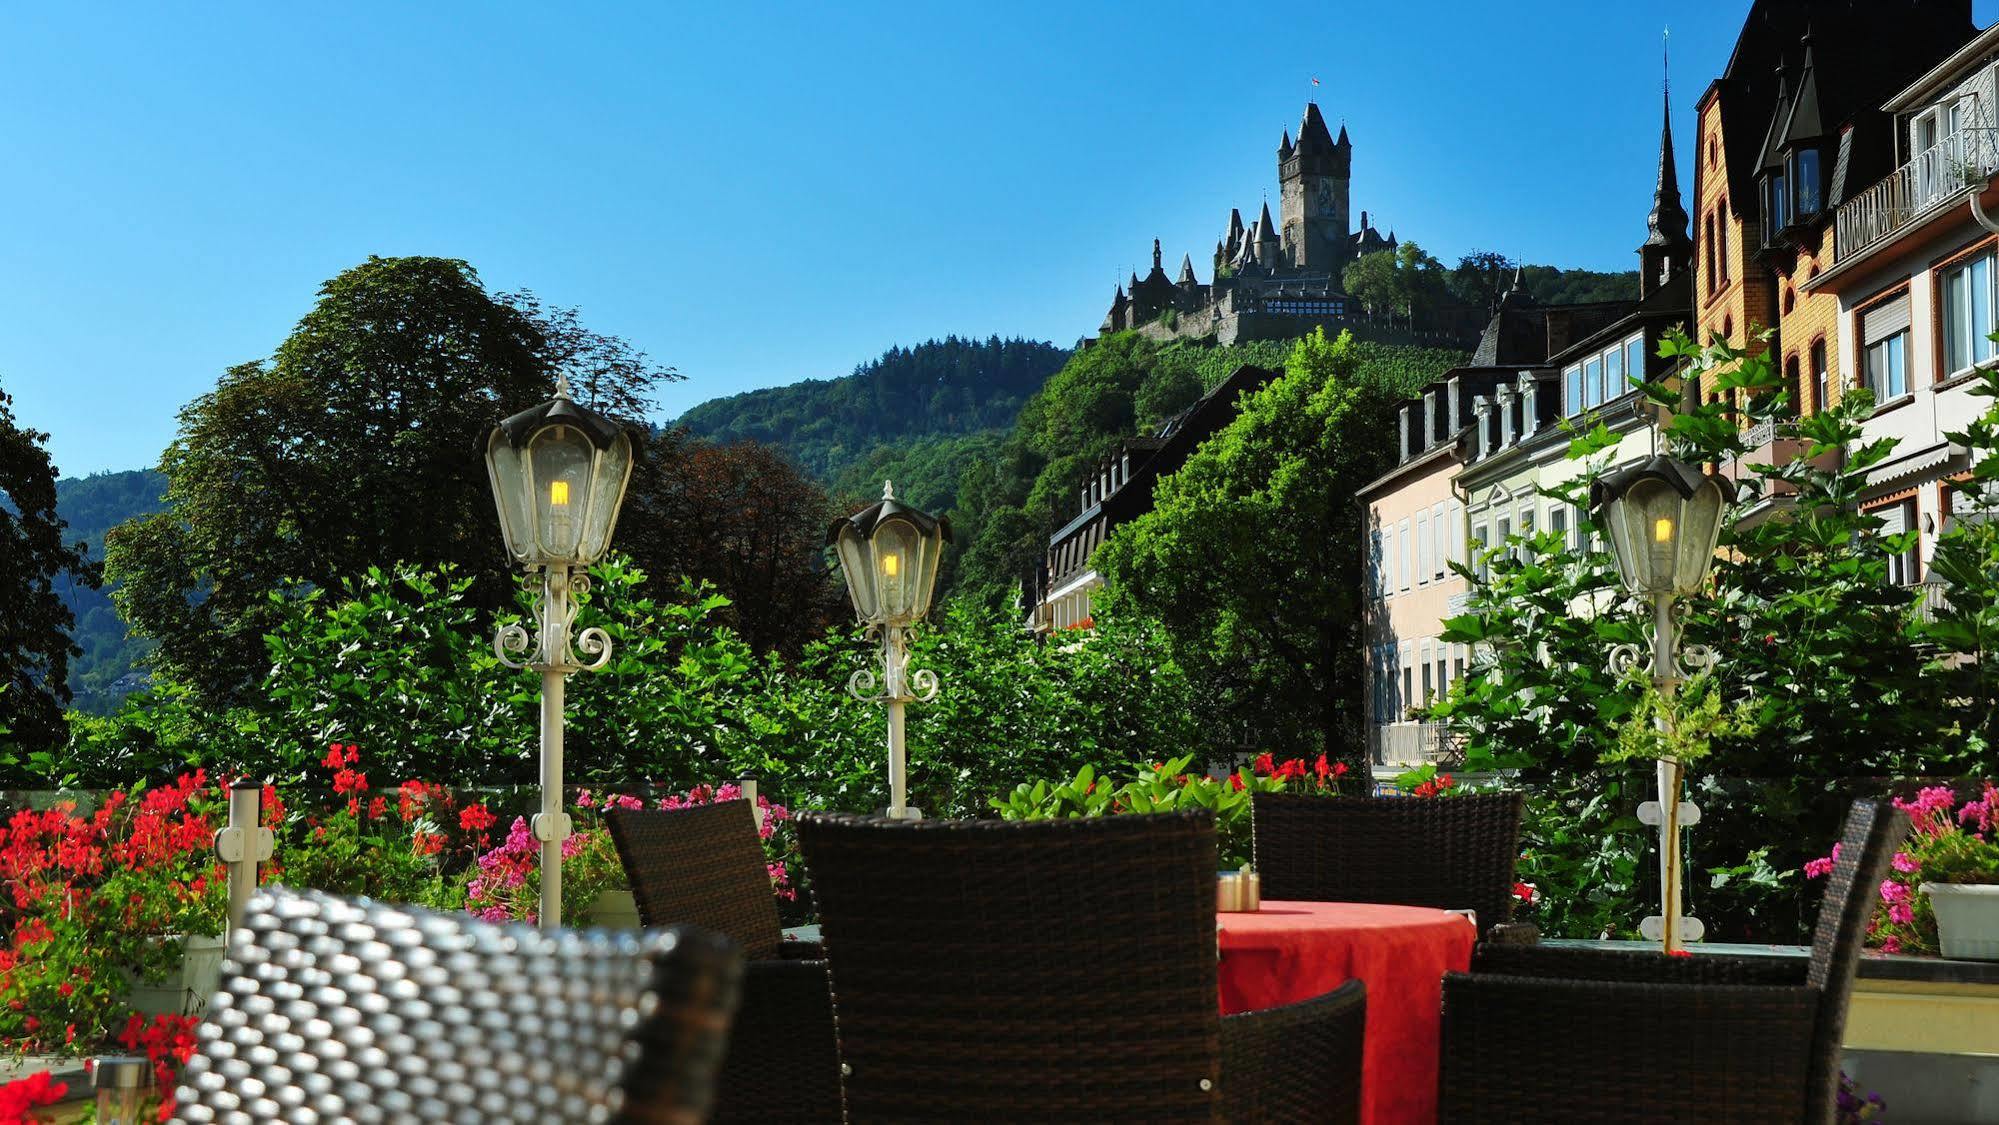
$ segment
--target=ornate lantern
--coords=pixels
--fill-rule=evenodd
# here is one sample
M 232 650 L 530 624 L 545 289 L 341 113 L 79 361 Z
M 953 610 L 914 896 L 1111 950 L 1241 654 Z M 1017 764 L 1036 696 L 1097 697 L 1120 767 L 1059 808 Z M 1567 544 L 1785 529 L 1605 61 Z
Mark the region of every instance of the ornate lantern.
M 1685 596 L 1698 592 L 1711 568 L 1721 527 L 1721 516 L 1733 493 L 1730 483 L 1663 455 L 1655 455 L 1641 462 L 1604 475 L 1592 486 L 1592 507 L 1604 516 L 1623 582 L 1631 593 L 1639 597 Z
M 832 523 L 826 543 L 836 551 L 859 621 L 881 640 L 882 673 L 863 668 L 850 679 L 849 690 L 858 700 L 885 704 L 887 712 L 890 801 L 886 812 L 890 818 L 915 818 L 921 812 L 906 805 L 906 763 L 904 745 L 904 714 L 906 703 L 933 699 L 938 689 L 937 676 L 929 670 L 909 671 L 908 631 L 929 609 L 943 546 L 950 536 L 949 521 L 897 502 L 890 482 L 885 482 L 882 500 L 851 516 Z
M 586 567 L 600 559 L 609 545 L 633 465 L 632 442 L 622 426 L 572 401 L 566 379 L 560 379 L 553 399 L 504 419 L 491 432 L 485 444 L 485 457 L 508 552 L 514 561 L 529 568 Z
M 882 500 L 850 516 L 832 523 L 826 541 L 837 553 L 859 622 L 876 627 L 903 626 L 922 619 L 928 612 L 944 543 L 950 539 L 949 521 L 900 503 L 893 497 L 892 484 L 886 481 Z
M 555 398 L 498 422 L 485 441 L 484 452 L 508 554 L 515 562 L 541 575 L 534 636 L 520 623 L 505 624 L 495 637 L 494 652 L 505 666 L 541 673 L 540 775 L 542 811 L 533 818 L 532 831 L 541 844 L 540 925 L 551 930 L 559 926 L 561 909 L 561 846 L 573 828 L 563 800 L 563 703 L 567 675 L 603 667 L 610 657 L 610 639 L 601 628 L 589 628 L 572 637 L 577 598 L 590 588 L 586 569 L 607 550 L 633 466 L 632 438 L 621 426 L 573 401 L 566 379 L 558 378 Z

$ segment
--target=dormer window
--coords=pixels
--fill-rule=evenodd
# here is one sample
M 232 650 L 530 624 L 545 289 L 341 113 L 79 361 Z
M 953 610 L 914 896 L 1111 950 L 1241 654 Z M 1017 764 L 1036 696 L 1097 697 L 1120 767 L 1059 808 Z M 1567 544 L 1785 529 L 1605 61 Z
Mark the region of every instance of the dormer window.
M 1788 193 L 1786 176 L 1782 170 L 1769 174 L 1765 191 L 1767 213 L 1765 229 L 1772 234 L 1789 226 L 1791 222 L 1790 197 Z
M 1794 220 L 1801 221 L 1817 215 L 1822 209 L 1822 198 L 1820 167 L 1820 152 L 1815 148 L 1802 148 L 1789 154 L 1786 164 L 1791 185 L 1793 205 L 1789 211 Z

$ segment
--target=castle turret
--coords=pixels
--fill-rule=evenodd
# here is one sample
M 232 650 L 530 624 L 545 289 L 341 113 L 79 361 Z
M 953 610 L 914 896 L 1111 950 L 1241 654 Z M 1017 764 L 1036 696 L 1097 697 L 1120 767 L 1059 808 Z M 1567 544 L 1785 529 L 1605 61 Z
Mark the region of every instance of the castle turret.
M 1298 269 L 1336 271 L 1346 260 L 1350 232 L 1348 210 L 1352 145 L 1343 124 L 1338 141 L 1333 139 L 1316 104 L 1307 102 L 1297 141 L 1279 149 L 1282 228 L 1282 251 L 1284 262 Z
M 1263 205 L 1254 235 L 1255 257 L 1258 264 L 1267 269 L 1276 269 L 1284 262 L 1283 245 L 1273 225 L 1267 202 Z
M 1640 299 L 1650 295 L 1691 268 L 1694 247 L 1688 231 L 1689 217 L 1681 200 L 1670 122 L 1670 96 L 1665 100 L 1657 182 L 1653 205 L 1647 219 L 1647 237 L 1638 252 L 1641 258 L 1640 281 Z
M 1183 261 L 1179 275 L 1176 281 L 1176 285 L 1184 289 L 1194 288 L 1198 283 L 1195 277 L 1190 255 L 1183 255 Z

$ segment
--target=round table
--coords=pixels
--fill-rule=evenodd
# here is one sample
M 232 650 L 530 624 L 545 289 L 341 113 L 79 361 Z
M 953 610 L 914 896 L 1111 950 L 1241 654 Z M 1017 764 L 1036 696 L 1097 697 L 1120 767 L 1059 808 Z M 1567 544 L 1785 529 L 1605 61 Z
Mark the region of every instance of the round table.
M 1425 1123 L 1435 1121 L 1442 975 L 1447 971 L 1468 971 L 1476 930 L 1465 916 L 1435 909 L 1374 904 L 1265 900 L 1258 912 L 1218 914 L 1220 1005 L 1224 1014 L 1270 1008 L 1319 996 L 1356 977 L 1364 981 L 1367 991 L 1366 1038 L 1364 1046 L 1362 1122 Z

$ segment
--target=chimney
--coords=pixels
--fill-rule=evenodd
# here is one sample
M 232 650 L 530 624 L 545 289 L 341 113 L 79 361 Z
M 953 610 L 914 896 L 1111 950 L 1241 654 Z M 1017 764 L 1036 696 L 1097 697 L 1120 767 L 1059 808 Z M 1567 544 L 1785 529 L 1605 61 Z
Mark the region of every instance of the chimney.
M 1410 435 L 1411 429 L 1410 407 L 1406 403 L 1399 408 L 1399 461 L 1408 462 L 1412 456 Z

